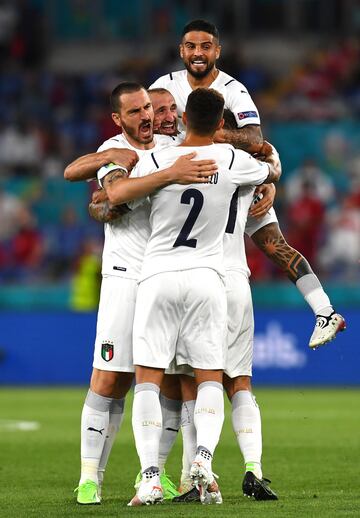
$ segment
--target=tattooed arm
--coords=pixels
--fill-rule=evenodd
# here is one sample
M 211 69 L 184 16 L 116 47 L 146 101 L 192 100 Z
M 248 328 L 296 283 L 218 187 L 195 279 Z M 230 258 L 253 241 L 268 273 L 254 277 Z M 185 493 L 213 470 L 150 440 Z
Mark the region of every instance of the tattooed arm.
M 103 223 L 114 221 L 130 211 L 126 204 L 116 205 L 110 203 L 106 189 L 106 186 L 112 185 L 115 182 L 128 176 L 126 168 L 117 168 L 115 164 L 111 164 L 112 170 L 111 168 L 107 173 L 107 166 L 103 167 L 107 175 L 98 179 L 102 182 L 104 188 L 99 189 L 93 193 L 92 200 L 89 205 L 88 208 L 90 216 L 96 220 Z
M 303 255 L 296 250 L 287 243 L 277 223 L 270 223 L 256 231 L 251 237 L 258 248 L 264 252 L 266 256 L 286 274 L 290 280 L 294 283 L 300 278 L 307 274 L 313 273 L 310 265 Z
M 119 218 L 131 210 L 124 204 L 122 205 L 112 206 L 109 201 L 105 189 L 100 189 L 93 193 L 92 200 L 88 207 L 89 213 L 92 218 L 100 222 L 104 223 L 113 221 Z
M 147 173 L 152 173 L 143 176 L 123 178 L 114 171 L 106 175 L 103 181 L 103 185 L 107 192 L 110 202 L 117 205 L 129 202 L 133 200 L 144 198 L 158 189 L 174 183 L 185 185 L 195 183 L 208 183 L 208 177 L 214 175 L 218 168 L 214 160 L 192 160 L 196 155 L 195 151 L 181 156 L 169 167 L 160 171 L 152 172 L 153 164 L 152 159 L 150 169 L 147 169 Z M 146 160 L 150 160 L 149 156 Z
M 261 127 L 256 125 L 248 125 L 241 128 L 233 129 L 225 129 L 223 133 L 223 137 L 225 142 L 232 144 L 235 148 L 243 150 L 251 154 L 257 153 L 259 149 L 263 143 L 263 137 Z

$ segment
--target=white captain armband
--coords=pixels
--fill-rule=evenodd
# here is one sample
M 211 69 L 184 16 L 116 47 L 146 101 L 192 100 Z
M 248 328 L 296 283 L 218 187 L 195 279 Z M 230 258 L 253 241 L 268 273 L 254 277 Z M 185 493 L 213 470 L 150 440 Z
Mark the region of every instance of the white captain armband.
M 108 163 L 100 168 L 97 172 L 97 176 L 98 182 L 101 187 L 103 187 L 102 179 L 108 174 L 113 171 L 118 170 L 122 171 L 127 178 L 129 174 L 128 169 L 124 167 L 114 163 Z

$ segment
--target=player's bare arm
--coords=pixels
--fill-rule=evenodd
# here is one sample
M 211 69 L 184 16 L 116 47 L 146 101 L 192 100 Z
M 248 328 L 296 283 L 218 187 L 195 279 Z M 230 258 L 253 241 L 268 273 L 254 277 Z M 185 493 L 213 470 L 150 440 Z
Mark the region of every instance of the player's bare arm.
M 253 217 L 258 218 L 262 218 L 270 209 L 273 205 L 275 197 L 276 191 L 275 185 L 272 183 L 268 184 L 263 184 L 257 187 L 254 194 L 254 200 L 257 200 L 250 206 L 249 214 Z
M 117 148 L 111 148 L 106 150 L 94 153 L 88 154 L 78 158 L 67 166 L 64 172 L 64 179 L 71 181 L 82 181 L 96 178 L 96 172 L 103 166 L 112 162 L 121 165 L 130 171 L 134 167 L 138 160 L 138 156 L 136 152 L 132 150 L 124 148 L 121 149 Z
M 273 262 L 285 273 L 292 282 L 296 283 L 297 280 L 304 275 L 313 273 L 311 268 L 304 256 L 287 243 L 277 223 L 270 223 L 260 229 L 251 236 L 254 242 L 269 258 Z
M 261 147 L 263 143 L 263 137 L 261 127 L 257 125 L 247 125 L 243 127 L 235 129 L 224 129 L 219 132 L 215 133 L 215 142 L 229 143 L 233 145 L 236 149 L 241 149 L 251 154 L 258 152 Z
M 202 160 L 194 161 L 195 152 L 179 157 L 174 164 L 170 167 L 161 171 L 139 178 L 121 178 L 120 176 L 115 179 L 110 178 L 110 181 L 107 174 L 103 183 L 109 198 L 111 204 L 116 205 L 124 203 L 140 198 L 145 197 L 158 189 L 174 183 L 183 184 L 183 185 L 195 183 L 208 183 L 208 177 L 213 175 L 217 170 L 217 166 L 214 160 Z
M 97 221 L 104 223 L 110 222 L 118 219 L 124 215 L 129 212 L 130 209 L 125 205 L 119 205 L 115 206 L 111 205 L 108 199 L 105 189 L 99 189 L 92 194 L 92 200 L 88 206 L 88 210 L 91 217 Z

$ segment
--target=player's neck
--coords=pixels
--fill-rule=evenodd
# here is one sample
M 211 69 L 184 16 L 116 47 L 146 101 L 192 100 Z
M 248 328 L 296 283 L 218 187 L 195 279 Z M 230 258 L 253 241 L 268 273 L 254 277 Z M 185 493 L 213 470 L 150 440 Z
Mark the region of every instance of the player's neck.
M 187 78 L 190 85 L 192 89 L 200 88 L 206 88 L 210 87 L 217 77 L 219 73 L 219 70 L 214 67 L 213 68 L 205 77 L 199 78 L 192 76 L 188 71 L 187 74 Z
M 185 138 L 181 144 L 179 145 L 182 146 L 206 146 L 211 145 L 214 143 L 213 139 L 213 135 L 209 136 L 203 136 L 195 134 L 190 131 L 187 131 L 186 134 Z
M 154 136 L 152 141 L 148 143 L 141 143 L 138 141 L 134 139 L 129 135 L 127 133 L 123 132 L 124 137 L 133 148 L 141 150 L 145 150 L 152 149 L 155 145 L 154 138 Z

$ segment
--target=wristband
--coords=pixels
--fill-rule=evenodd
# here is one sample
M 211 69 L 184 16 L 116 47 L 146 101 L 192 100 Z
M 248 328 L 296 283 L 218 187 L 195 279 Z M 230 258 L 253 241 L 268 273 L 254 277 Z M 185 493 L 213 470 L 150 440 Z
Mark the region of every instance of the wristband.
M 126 175 L 127 177 L 129 174 L 127 168 L 124 167 L 114 163 L 110 163 L 101 167 L 97 172 L 97 176 L 98 182 L 101 187 L 103 187 L 102 182 L 102 180 L 106 175 L 115 170 L 119 170 L 123 171 Z

